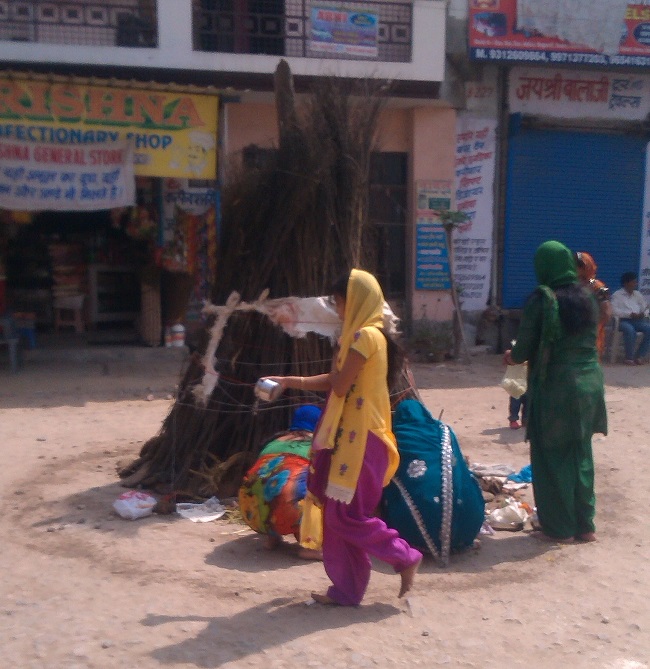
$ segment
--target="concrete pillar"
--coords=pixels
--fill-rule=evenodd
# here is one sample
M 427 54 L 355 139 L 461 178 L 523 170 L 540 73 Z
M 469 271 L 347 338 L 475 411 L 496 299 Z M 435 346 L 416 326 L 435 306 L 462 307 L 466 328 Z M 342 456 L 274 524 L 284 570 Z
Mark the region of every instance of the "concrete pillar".
M 411 235 L 410 245 L 411 255 L 410 289 L 411 293 L 411 315 L 415 321 L 423 316 L 434 321 L 450 321 L 453 316 L 453 306 L 450 294 L 444 291 L 415 291 L 415 230 L 417 215 L 415 198 L 418 181 L 439 180 L 446 180 L 450 182 L 453 199 L 456 138 L 456 111 L 450 108 L 438 107 L 420 107 L 412 110 L 411 168 L 411 223 L 410 227 Z

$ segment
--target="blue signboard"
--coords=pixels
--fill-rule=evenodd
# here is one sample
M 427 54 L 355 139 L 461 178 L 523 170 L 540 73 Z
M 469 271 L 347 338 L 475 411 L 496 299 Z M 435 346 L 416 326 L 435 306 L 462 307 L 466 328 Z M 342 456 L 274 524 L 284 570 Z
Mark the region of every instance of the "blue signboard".
M 416 290 L 449 290 L 451 287 L 449 267 L 449 260 L 445 232 L 441 224 L 430 218 L 418 218 L 416 225 L 416 247 L 415 286 Z

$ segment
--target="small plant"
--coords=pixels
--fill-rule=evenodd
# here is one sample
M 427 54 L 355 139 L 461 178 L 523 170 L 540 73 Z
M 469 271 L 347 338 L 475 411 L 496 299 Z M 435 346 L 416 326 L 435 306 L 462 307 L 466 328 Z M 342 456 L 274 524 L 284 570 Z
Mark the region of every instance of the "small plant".
M 440 210 L 438 213 L 441 223 L 446 231 L 450 232 L 455 228 L 469 220 L 469 217 L 466 212 L 455 210 Z
M 412 334 L 408 341 L 409 346 L 420 361 L 435 362 L 439 362 L 443 361 L 453 348 L 454 344 L 453 329 L 453 324 L 449 321 L 441 322 L 433 321 L 425 317 L 423 317 L 414 323 Z
M 454 317 L 454 321 L 457 336 L 454 340 L 454 354 L 456 358 L 462 352 L 464 361 L 469 363 L 470 359 L 469 354 L 464 337 L 464 328 L 461 310 L 461 301 L 459 295 L 458 285 L 455 279 L 454 273 L 452 231 L 469 220 L 467 213 L 463 211 L 446 209 L 439 211 L 438 215 L 445 231 L 446 241 L 449 259 L 449 271 L 451 286 L 451 295 L 455 310 Z

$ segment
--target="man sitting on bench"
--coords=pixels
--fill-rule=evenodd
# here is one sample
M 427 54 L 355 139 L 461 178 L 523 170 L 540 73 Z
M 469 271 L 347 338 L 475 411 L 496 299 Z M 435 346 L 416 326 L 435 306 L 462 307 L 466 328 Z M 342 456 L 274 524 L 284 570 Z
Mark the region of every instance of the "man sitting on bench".
M 637 290 L 638 284 L 638 278 L 636 272 L 625 272 L 621 277 L 621 288 L 612 295 L 611 303 L 613 315 L 619 318 L 619 329 L 623 334 L 625 353 L 625 363 L 629 365 L 640 365 L 645 363 L 645 359 L 650 349 L 650 320 L 648 319 L 649 309 L 646 299 L 641 292 Z M 643 338 L 635 352 L 636 336 L 637 332 L 643 333 Z

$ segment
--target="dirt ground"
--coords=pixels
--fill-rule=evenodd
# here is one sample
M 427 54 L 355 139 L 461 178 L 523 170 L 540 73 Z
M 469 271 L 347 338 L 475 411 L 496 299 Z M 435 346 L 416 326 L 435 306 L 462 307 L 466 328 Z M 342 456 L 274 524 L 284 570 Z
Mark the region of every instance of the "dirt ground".
M 606 367 L 610 435 L 593 440 L 598 480 L 598 543 L 560 546 L 544 544 L 522 532 L 501 532 L 481 540 L 481 548 L 454 557 L 446 570 L 426 558 L 408 599 L 396 599 L 400 578 L 376 563 L 366 598 L 359 608 L 334 608 L 306 604 L 311 590 L 323 590 L 328 582 L 320 563 L 300 561 L 293 543 L 269 554 L 258 535 L 224 520 L 201 524 L 173 515 L 126 521 L 113 514 L 112 503 L 122 491 L 115 467 L 134 458 L 144 440 L 156 433 L 169 407 L 180 370 L 178 357 L 145 362 L 29 362 L 17 376 L 0 367 L 0 509 L 0 667 L 16 669 L 116 669 L 244 667 L 284 668 L 413 667 L 540 667 L 646 669 L 650 666 L 650 523 L 648 519 L 648 447 L 650 367 Z M 456 430 L 464 454 L 474 463 L 508 464 L 517 469 L 529 463 L 523 433 L 507 427 L 507 395 L 497 385 L 503 373 L 499 355 L 473 357 L 471 364 L 416 365 L 415 376 L 428 407 Z

